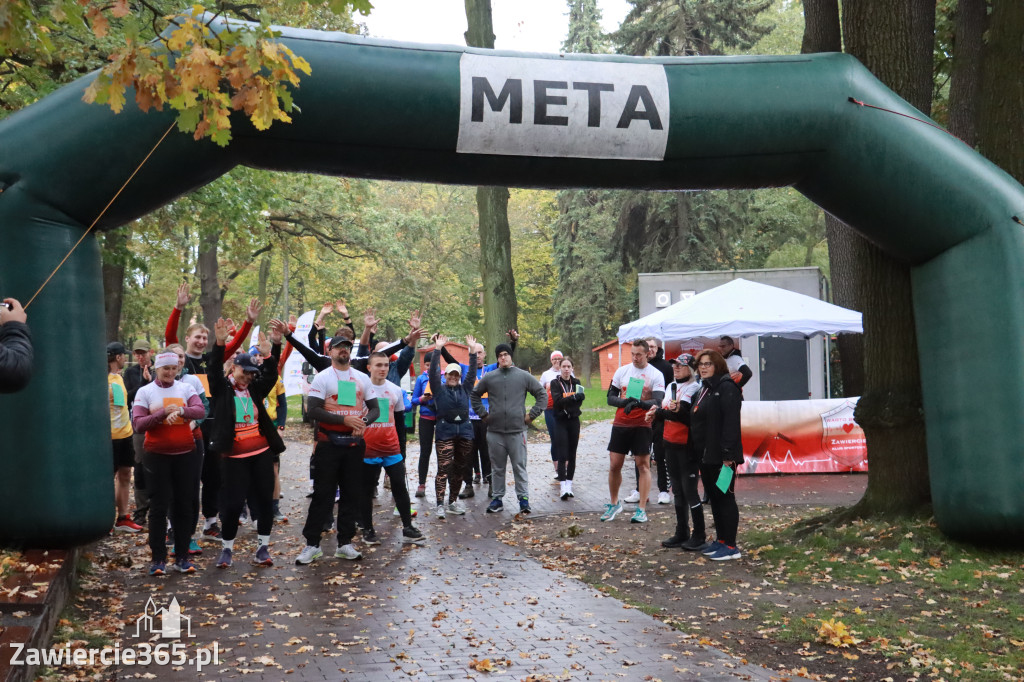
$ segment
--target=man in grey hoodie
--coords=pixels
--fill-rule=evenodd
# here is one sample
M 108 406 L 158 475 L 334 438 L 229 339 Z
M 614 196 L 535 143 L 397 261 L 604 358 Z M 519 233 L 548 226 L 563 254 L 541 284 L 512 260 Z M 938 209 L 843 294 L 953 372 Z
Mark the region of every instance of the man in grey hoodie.
M 515 482 L 515 489 L 521 513 L 531 512 L 528 494 L 526 429 L 543 411 L 547 403 L 547 392 L 536 378 L 513 365 L 511 347 L 507 344 L 499 344 L 496 348 L 498 368 L 486 374 L 477 382 L 471 394 L 472 409 L 487 423 L 487 441 L 492 467 L 492 500 L 487 509 L 488 514 L 503 511 L 502 499 L 505 495 L 507 462 L 511 461 Z M 527 392 L 534 396 L 535 403 L 527 415 L 525 405 Z M 488 408 L 484 407 L 482 397 L 488 395 Z

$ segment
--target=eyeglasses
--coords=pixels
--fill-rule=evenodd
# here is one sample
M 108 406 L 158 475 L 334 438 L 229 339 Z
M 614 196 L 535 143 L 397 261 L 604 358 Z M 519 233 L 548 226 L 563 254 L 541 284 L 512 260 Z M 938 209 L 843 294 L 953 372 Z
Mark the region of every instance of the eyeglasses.
M 700 362 L 697 366 L 704 368 L 710 368 L 714 366 L 714 362 Z

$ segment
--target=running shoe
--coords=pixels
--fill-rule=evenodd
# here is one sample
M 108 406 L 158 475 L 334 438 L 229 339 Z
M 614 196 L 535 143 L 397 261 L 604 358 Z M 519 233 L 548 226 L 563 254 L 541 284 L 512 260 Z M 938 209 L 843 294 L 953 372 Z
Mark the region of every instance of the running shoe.
M 634 489 L 631 494 L 622 501 L 626 503 L 634 504 L 640 502 L 640 494 L 638 490 Z
M 125 533 L 137 533 L 142 530 L 142 526 L 134 522 L 128 515 L 124 515 L 116 520 L 114 527 L 114 532 Z
M 374 529 L 370 528 L 372 529 L 362 531 L 362 540 L 364 544 L 369 545 L 380 545 L 381 543 L 379 538 Z
M 276 509 L 274 513 L 274 521 L 280 523 L 288 523 L 289 519 L 280 509 Z
M 436 507 L 435 514 L 437 518 L 442 519 L 446 518 L 446 507 L 442 504 Z
M 667 492 L 660 492 L 658 496 L 657 503 L 660 504 L 669 504 L 671 501 L 671 497 L 670 493 L 666 491 Z
M 463 491 L 459 493 L 458 498 L 461 499 L 466 499 L 475 497 L 475 493 L 471 485 L 467 483 Z
M 622 500 L 614 504 L 609 503 L 605 505 L 605 512 L 600 516 L 600 521 L 612 521 L 623 509 Z
M 456 501 L 457 502 L 450 503 L 447 508 L 447 511 L 453 514 L 460 515 L 464 515 L 467 511 L 467 509 L 463 503 Z
M 680 536 L 678 532 L 669 538 L 661 541 L 661 545 L 666 548 L 682 548 L 689 542 L 689 538 Z
M 572 480 L 567 480 L 566 483 L 566 494 L 567 494 L 569 498 L 574 498 L 574 494 L 572 488 Z
M 149 576 L 164 576 L 166 573 L 166 566 L 165 562 L 153 562 L 150 567 L 149 572 Z
M 679 547 L 686 551 L 702 551 L 707 548 L 707 544 L 704 534 L 693 535 L 685 542 Z
M 414 508 L 410 507 L 410 513 L 413 518 L 418 517 L 418 511 Z M 397 517 L 402 516 L 397 508 L 398 507 L 394 507 L 393 516 Z
M 738 547 L 722 544 L 717 552 L 709 556 L 710 559 L 714 561 L 723 561 L 737 559 L 741 559 L 741 554 Z
M 415 497 L 420 498 L 425 497 L 425 485 L 419 485 L 416 490 L 415 495 Z
M 207 528 L 204 528 L 202 535 L 204 538 L 215 539 L 221 539 L 221 530 L 218 524 L 216 522 Z
M 215 566 L 222 569 L 230 567 L 232 564 L 232 550 L 227 548 L 223 548 Z
M 339 546 L 335 554 L 335 558 L 340 558 L 348 560 L 359 560 L 363 555 L 351 544 Z
M 185 574 L 191 574 L 196 572 L 196 566 L 187 558 L 176 559 L 172 567 L 176 571 Z
M 403 527 L 403 535 L 402 542 L 408 544 L 420 543 L 424 541 L 424 537 L 421 531 L 412 526 Z
M 322 550 L 319 547 L 305 546 L 295 561 L 296 565 L 307 565 L 311 563 L 315 560 L 323 556 Z
M 201 555 L 203 552 L 202 548 L 195 539 L 190 539 L 190 543 L 188 553 L 190 555 Z
M 252 561 L 253 565 L 268 566 L 273 566 L 273 562 L 267 545 L 261 545 L 258 549 Z
M 631 523 L 645 523 L 649 520 L 646 511 L 642 508 L 638 507 L 634 512 L 630 520 Z
M 717 540 L 711 543 L 701 552 L 705 556 L 711 556 L 718 552 L 725 545 Z
M 503 503 L 501 499 L 495 498 L 490 503 L 486 510 L 487 513 L 495 513 L 502 512 L 504 508 Z
M 474 484 L 480 484 L 482 479 L 481 480 L 481 475 L 480 473 L 476 473 L 473 480 Z
M 531 513 L 532 511 L 530 505 L 528 496 L 520 496 L 518 498 L 520 509 L 520 513 Z
M 570 494 L 566 485 L 567 481 L 560 481 L 560 499 L 564 501 L 569 500 Z

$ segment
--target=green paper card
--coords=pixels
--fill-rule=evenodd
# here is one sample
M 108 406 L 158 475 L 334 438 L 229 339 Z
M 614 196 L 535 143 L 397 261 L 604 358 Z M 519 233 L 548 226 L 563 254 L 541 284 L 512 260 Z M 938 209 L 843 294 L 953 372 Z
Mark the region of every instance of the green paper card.
M 236 423 L 255 423 L 256 418 L 253 400 L 250 398 L 243 398 L 235 395 L 235 411 Z
M 584 392 L 584 387 L 581 383 L 576 386 L 576 393 L 579 394 L 583 394 Z
M 731 466 L 723 466 L 717 479 L 716 486 L 724 493 L 728 493 L 733 477 L 733 470 Z
M 357 398 L 356 384 L 352 381 L 343 381 L 339 380 L 338 384 L 337 401 L 338 405 L 343 406 L 355 406 Z
M 387 398 L 380 397 L 377 399 L 380 412 L 378 417 L 375 421 L 375 423 L 388 423 L 390 416 L 390 400 Z
M 112 396 L 112 401 L 114 406 L 118 407 L 122 407 L 126 406 L 126 394 L 120 385 L 116 384 L 112 384 L 110 385 Z
M 635 377 L 629 379 L 627 387 L 626 398 L 633 398 L 639 400 L 641 399 L 643 389 L 645 383 L 643 379 Z

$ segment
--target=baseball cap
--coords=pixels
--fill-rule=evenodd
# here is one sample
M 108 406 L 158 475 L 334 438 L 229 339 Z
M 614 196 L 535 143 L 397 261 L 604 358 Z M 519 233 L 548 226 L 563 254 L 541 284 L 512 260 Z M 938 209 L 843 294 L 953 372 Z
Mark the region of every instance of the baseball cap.
M 455 372 L 461 376 L 461 370 L 462 372 L 461 366 L 457 363 L 449 363 L 445 368 L 445 375 Z
M 115 341 L 107 344 L 106 350 L 108 355 L 114 355 L 127 354 L 127 350 L 124 345 L 120 342 Z
M 152 350 L 150 343 L 144 339 L 140 339 L 135 341 L 135 342 L 132 346 L 132 351 L 147 351 L 147 352 Z
M 260 370 L 259 366 L 254 362 L 252 356 L 246 353 L 240 353 L 234 357 L 234 365 L 242 368 L 246 372 L 258 373 Z
M 338 335 L 332 338 L 329 343 L 328 348 L 333 348 L 342 345 L 346 345 L 351 348 L 353 345 L 353 341 L 344 336 Z
M 670 364 L 675 364 L 688 366 L 692 369 L 695 365 L 695 361 L 692 355 L 685 353 L 670 360 Z

